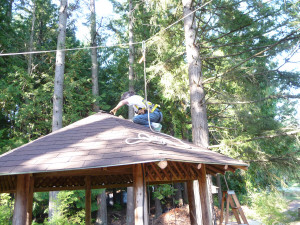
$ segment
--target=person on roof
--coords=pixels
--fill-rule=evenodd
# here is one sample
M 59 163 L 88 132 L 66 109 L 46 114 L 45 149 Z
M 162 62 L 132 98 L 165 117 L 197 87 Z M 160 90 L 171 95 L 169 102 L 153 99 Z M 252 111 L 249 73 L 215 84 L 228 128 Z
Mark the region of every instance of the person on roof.
M 132 106 L 133 106 L 135 112 L 135 116 L 132 118 L 133 122 L 139 124 L 149 127 L 148 116 L 148 112 L 147 108 L 149 108 L 149 115 L 151 127 L 153 129 L 156 131 L 160 132 L 160 131 L 162 127 L 161 122 L 163 117 L 161 111 L 157 108 L 158 106 L 151 103 L 152 102 L 147 101 L 142 97 L 138 95 L 136 95 L 134 91 L 130 91 L 123 93 L 123 94 L 119 103 L 109 112 L 114 115 L 115 115 L 119 108 L 120 108 L 125 105 Z

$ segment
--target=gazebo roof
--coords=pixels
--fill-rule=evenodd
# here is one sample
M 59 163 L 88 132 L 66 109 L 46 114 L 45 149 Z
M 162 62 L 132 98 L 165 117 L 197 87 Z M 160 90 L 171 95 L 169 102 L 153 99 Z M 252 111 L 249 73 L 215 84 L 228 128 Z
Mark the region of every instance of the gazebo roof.
M 3 178 L 7 184 L 8 188 L 0 187 L 0 192 L 9 189 L 13 189 L 9 183 L 13 183 L 14 178 L 8 179 L 7 176 L 14 176 L 20 174 L 30 174 L 59 175 L 72 173 L 74 176 L 83 173 L 83 171 L 103 171 L 113 167 L 126 170 L 131 165 L 142 163 L 152 163 L 162 161 L 169 161 L 173 165 L 173 169 L 179 173 L 185 169 L 176 166 L 176 162 L 183 162 L 190 165 L 204 164 L 208 165 L 207 172 L 212 174 L 223 173 L 227 170 L 235 171 L 237 168 L 246 169 L 248 165 L 242 162 L 212 151 L 190 144 L 191 148 L 186 148 L 169 144 L 161 144 L 150 142 L 142 142 L 134 144 L 127 144 L 126 140 L 137 137 L 141 133 L 146 135 L 155 136 L 160 140 L 164 139 L 170 142 L 181 144 L 173 139 L 162 134 L 153 133 L 150 129 L 132 122 L 103 112 L 100 112 L 78 121 L 55 132 L 49 134 L 4 154 L 0 156 L 0 182 Z

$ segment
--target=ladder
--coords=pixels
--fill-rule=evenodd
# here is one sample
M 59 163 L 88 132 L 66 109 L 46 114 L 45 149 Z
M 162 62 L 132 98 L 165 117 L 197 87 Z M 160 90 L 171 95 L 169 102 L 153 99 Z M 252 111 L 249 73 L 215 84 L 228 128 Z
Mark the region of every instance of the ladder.
M 221 209 L 220 224 L 218 225 L 222 225 L 223 221 L 224 202 L 226 201 L 226 210 L 225 221 L 225 225 L 230 224 L 228 223 L 229 215 L 229 204 L 230 204 L 232 211 L 235 217 L 238 224 L 241 225 L 249 225 L 249 224 L 246 218 L 239 202 L 234 191 L 233 190 L 229 190 L 227 191 L 223 191 L 222 201 L 221 205 Z M 242 217 L 243 223 L 241 223 L 241 221 L 240 216 Z

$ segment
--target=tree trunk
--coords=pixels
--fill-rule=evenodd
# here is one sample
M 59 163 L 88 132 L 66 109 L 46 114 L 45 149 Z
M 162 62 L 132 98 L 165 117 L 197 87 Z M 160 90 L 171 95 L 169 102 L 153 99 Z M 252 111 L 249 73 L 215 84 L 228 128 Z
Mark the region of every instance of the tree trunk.
M 202 64 L 198 49 L 195 42 L 196 38 L 196 26 L 194 22 L 194 14 L 191 14 L 184 19 L 185 39 L 186 43 L 186 47 L 188 66 L 189 81 L 190 93 L 191 110 L 192 122 L 192 129 L 193 143 L 204 148 L 208 148 L 209 143 L 208 134 L 208 126 L 206 109 L 204 88 L 202 82 L 203 82 L 202 71 Z M 182 0 L 183 6 L 184 16 L 185 16 L 193 11 L 192 0 Z
M 91 51 L 92 71 L 92 93 L 95 99 L 96 98 L 97 99 L 99 95 L 98 78 L 98 68 L 97 51 L 97 47 L 96 49 L 97 43 L 96 39 L 97 41 L 96 35 L 97 37 L 96 28 L 96 24 L 95 5 L 95 0 L 90 0 L 91 23 L 91 32 L 90 30 L 91 38 L 91 48 L 92 46 Z M 93 110 L 94 112 L 98 112 L 99 110 L 99 104 L 98 100 L 95 101 L 93 105 Z
M 35 22 L 36 18 L 35 14 L 36 4 L 36 0 L 33 0 L 32 17 L 31 29 L 29 45 L 29 52 L 33 51 L 33 47 L 34 33 Z M 33 56 L 34 55 L 30 54 L 28 56 L 28 74 L 31 75 L 32 69 L 32 62 Z
M 184 21 L 185 38 L 186 48 L 188 67 L 189 81 L 190 95 L 191 115 L 192 119 L 192 129 L 193 143 L 204 148 L 208 148 L 209 144 L 208 127 L 205 99 L 205 94 L 203 86 L 202 66 L 202 62 L 200 57 L 199 50 L 196 44 L 196 32 L 195 13 L 193 13 L 193 0 L 182 0 L 183 8 Z M 212 225 L 211 216 L 212 212 L 211 211 L 210 203 L 206 204 L 206 201 L 201 200 L 202 205 L 201 206 L 203 215 L 202 216 L 202 221 L 197 220 L 198 225 L 203 221 L 209 221 Z M 202 198 L 207 197 L 206 194 L 202 193 Z M 206 211 L 210 211 L 210 215 L 207 215 Z M 200 179 L 204 179 L 202 176 Z M 209 190 L 212 187 L 208 187 Z M 194 194 L 198 196 L 198 193 Z M 196 209 L 197 212 L 200 209 Z
M 129 91 L 134 91 L 134 70 L 133 66 L 134 60 L 134 44 L 133 46 L 134 41 L 133 24 L 134 17 L 133 14 L 133 7 L 132 0 L 129 0 Z M 134 111 L 133 106 L 129 106 L 128 117 L 130 119 L 132 119 L 134 115 Z
M 134 91 L 134 82 L 133 84 L 134 76 L 134 71 L 133 67 L 134 59 L 134 48 L 133 41 L 134 43 L 133 24 L 133 9 L 132 0 L 129 0 L 129 91 Z M 134 188 L 132 187 L 127 187 L 127 203 L 126 220 L 127 224 L 134 224 L 134 197 L 133 199 L 134 193 Z M 134 116 L 134 111 L 133 106 L 129 106 L 128 113 L 128 119 L 132 119 Z
M 66 30 L 67 18 L 67 0 L 61 0 L 60 12 L 59 17 L 59 31 L 57 45 L 56 59 L 55 72 L 54 93 L 53 100 L 53 111 L 52 130 L 53 132 L 61 128 L 62 128 L 62 120 L 63 98 L 63 87 L 64 79 L 65 57 L 65 51 L 62 51 L 62 49 L 65 49 Z
M 161 214 L 162 216 L 162 206 L 161 201 L 157 198 L 155 198 L 155 218 L 158 218 Z M 155 185 L 154 188 L 155 192 L 157 189 L 157 185 Z
M 182 184 L 180 183 L 174 183 L 174 188 L 176 189 L 175 196 L 175 200 L 179 207 L 183 206 L 183 202 L 182 189 L 181 191 Z
M 8 8 L 6 13 L 6 17 L 9 18 L 7 20 L 9 25 L 11 23 L 12 19 L 12 8 L 14 7 L 12 7 L 14 0 L 9 0 L 8 3 Z
M 65 57 L 65 51 L 62 51 L 62 49 L 65 49 L 66 29 L 67 19 L 67 12 L 68 0 L 61 0 L 59 18 L 59 31 L 57 43 L 56 61 L 55 70 L 54 92 L 53 99 L 53 109 L 52 128 L 52 132 L 62 128 L 62 120 L 63 98 L 63 85 L 64 79 Z M 56 200 L 58 192 L 49 192 L 49 219 L 51 220 L 59 204 Z
M 95 224 L 98 225 L 106 225 L 108 224 L 107 217 L 107 212 L 106 195 L 106 189 L 103 189 L 103 192 L 97 196 L 97 204 L 98 208 L 96 222 Z
M 187 184 L 185 181 L 183 184 L 183 200 L 184 204 L 188 204 L 188 195 Z

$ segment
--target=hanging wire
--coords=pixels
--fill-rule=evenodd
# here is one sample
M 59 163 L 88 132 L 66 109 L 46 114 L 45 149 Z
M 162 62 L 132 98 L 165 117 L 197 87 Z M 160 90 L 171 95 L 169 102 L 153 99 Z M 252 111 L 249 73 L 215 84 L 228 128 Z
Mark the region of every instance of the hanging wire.
M 97 48 L 103 48 L 120 47 L 124 47 L 129 46 L 129 43 L 123 43 L 119 44 L 111 45 L 104 46 L 106 45 L 100 46 L 94 46 L 77 48 L 61 49 L 53 50 L 35 51 L 22 52 L 16 53 L 1 53 L 0 56 L 6 56 L 23 55 L 33 54 L 46 53 L 50 53 L 60 51 L 72 51 L 81 50 Z M 133 43 L 130 43 L 134 45 L 135 45 L 143 43 L 141 42 L 137 42 Z
M 15 53 L 1 53 L 0 56 L 7 56 L 22 55 L 35 54 L 44 53 L 48 53 L 60 51 L 72 51 L 88 49 L 97 48 L 101 48 L 120 47 L 124 47 L 129 46 L 129 43 L 122 43 L 120 44 L 111 45 L 105 46 L 94 46 L 77 48 L 73 48 L 56 50 L 52 50 L 36 51 L 31 51 Z M 149 41 L 155 37 L 159 35 L 159 33 L 163 32 L 169 29 L 181 21 L 185 18 L 189 16 L 202 8 L 208 4 L 212 2 L 212 0 L 209 1 L 191 12 L 180 19 L 176 21 L 160 31 L 155 34 L 146 40 L 139 42 L 132 43 L 130 44 L 134 45 L 142 44 Z

